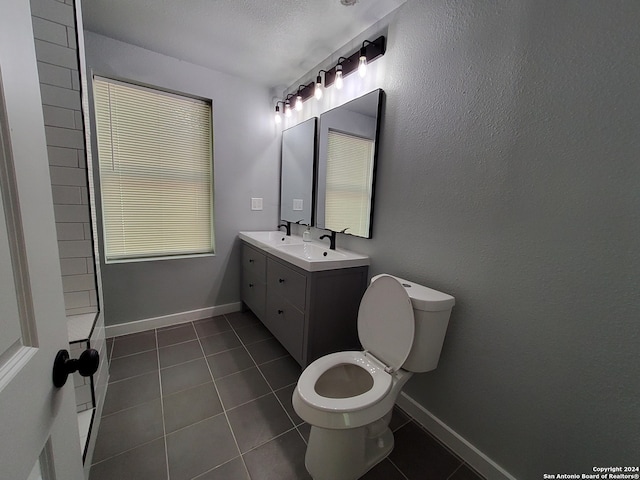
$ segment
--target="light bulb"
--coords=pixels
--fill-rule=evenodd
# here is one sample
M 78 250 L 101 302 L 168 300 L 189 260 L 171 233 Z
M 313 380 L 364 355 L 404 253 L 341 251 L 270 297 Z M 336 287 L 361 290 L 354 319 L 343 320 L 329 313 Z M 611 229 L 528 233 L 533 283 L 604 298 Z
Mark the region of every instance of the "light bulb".
M 335 83 L 337 89 L 341 89 L 343 86 L 343 81 L 342 72 L 341 70 L 336 72 Z
M 359 61 L 358 68 L 358 72 L 360 77 L 363 78 L 366 76 L 367 68 L 367 61 L 366 56 L 360 56 Z
M 303 107 L 302 102 L 302 98 L 299 94 L 296 99 L 295 107 L 296 111 L 301 111 Z
M 321 79 L 320 75 L 317 76 L 317 77 L 314 94 L 316 99 L 319 100 L 321 99 L 323 95 Z
M 291 117 L 291 115 L 292 115 L 290 102 L 287 100 L 285 104 L 285 117 Z
M 275 113 L 275 117 L 274 119 L 276 124 L 280 124 L 282 121 L 281 115 L 280 113 L 279 106 L 276 106 Z

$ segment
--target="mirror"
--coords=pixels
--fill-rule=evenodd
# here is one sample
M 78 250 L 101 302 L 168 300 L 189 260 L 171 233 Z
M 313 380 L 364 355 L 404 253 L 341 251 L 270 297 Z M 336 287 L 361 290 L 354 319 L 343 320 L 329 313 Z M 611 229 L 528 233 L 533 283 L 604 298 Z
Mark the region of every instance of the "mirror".
M 372 230 L 373 203 L 376 159 L 378 147 L 378 138 L 383 91 L 378 89 L 324 113 L 320 116 L 319 139 L 319 154 L 316 214 L 316 227 L 341 232 L 370 239 Z
M 312 206 L 313 194 L 314 170 L 316 154 L 316 139 L 317 117 L 312 118 L 283 131 L 282 140 L 281 173 L 281 199 L 280 204 L 281 220 L 308 225 L 312 225 L 313 205 Z

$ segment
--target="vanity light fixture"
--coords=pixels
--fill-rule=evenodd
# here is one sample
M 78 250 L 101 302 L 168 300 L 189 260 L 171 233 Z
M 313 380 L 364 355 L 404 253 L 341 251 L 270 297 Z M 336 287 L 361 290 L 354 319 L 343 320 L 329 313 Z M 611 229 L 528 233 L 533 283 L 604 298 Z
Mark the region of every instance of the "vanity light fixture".
M 365 40 L 362 46 L 346 59 L 346 61 L 342 61 L 338 64 L 341 66 L 343 78 L 350 74 L 358 68 L 360 63 L 361 54 L 364 53 L 365 60 L 367 65 L 385 53 L 386 49 L 386 40 L 384 36 L 381 36 L 372 41 Z M 335 67 L 328 70 L 324 77 L 324 83 L 325 89 L 336 82 L 336 72 L 338 65 Z
M 301 91 L 305 89 L 307 87 L 304 85 L 300 85 L 298 88 L 297 96 L 296 97 L 295 110 L 297 111 L 301 111 L 303 107 L 302 102 L 303 104 L 303 99 L 301 95 Z
M 372 43 L 365 39 L 360 49 L 360 54 L 358 66 L 358 73 L 361 78 L 363 78 L 366 76 L 367 68 L 366 43 Z
M 322 80 L 321 73 L 326 73 L 326 71 L 324 70 L 320 70 L 317 75 L 316 80 L 314 92 L 314 95 L 317 100 L 319 100 L 322 98 L 323 94 Z
M 276 102 L 275 111 L 275 123 L 279 125 L 282 121 L 279 104 L 285 102 L 278 101 Z
M 299 86 L 297 92 L 288 94 L 285 99 L 284 104 L 284 113 L 285 117 L 290 117 L 292 112 L 290 99 L 296 97 L 295 108 L 299 112 L 302 108 L 302 103 L 313 96 L 320 100 L 323 95 L 323 90 L 335 83 L 338 89 L 342 88 L 343 82 L 343 78 L 357 69 L 361 77 L 365 77 L 367 67 L 372 61 L 385 54 L 386 48 L 386 40 L 385 36 L 381 36 L 372 41 L 365 40 L 360 48 L 348 57 L 340 57 L 337 64 L 332 68 L 328 70 L 320 70 L 315 81 L 308 84 Z M 324 73 L 324 82 L 321 74 Z M 276 114 L 279 108 L 276 105 Z
M 285 117 L 289 118 L 292 115 L 290 101 L 289 102 L 289 97 L 287 97 L 284 103 L 284 111 Z
M 337 89 L 341 89 L 343 86 L 343 61 L 348 61 L 350 60 L 344 57 L 340 57 L 338 61 L 338 63 L 335 68 L 335 85 Z

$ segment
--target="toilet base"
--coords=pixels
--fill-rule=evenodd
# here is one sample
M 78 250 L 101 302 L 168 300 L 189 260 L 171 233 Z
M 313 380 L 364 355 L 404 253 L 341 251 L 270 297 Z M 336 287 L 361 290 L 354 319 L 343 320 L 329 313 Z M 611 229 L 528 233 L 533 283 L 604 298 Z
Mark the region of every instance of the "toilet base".
M 314 480 L 356 480 L 388 456 L 393 449 L 394 443 L 393 435 L 388 426 L 391 412 L 384 417 L 369 425 L 352 429 L 328 429 L 320 427 L 312 426 L 308 445 L 305 457 L 305 465 Z

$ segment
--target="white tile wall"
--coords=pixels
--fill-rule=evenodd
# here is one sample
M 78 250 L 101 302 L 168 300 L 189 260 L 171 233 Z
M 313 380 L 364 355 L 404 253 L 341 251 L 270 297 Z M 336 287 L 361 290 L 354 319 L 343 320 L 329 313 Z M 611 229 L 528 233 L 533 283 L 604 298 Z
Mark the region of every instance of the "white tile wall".
M 77 49 L 77 37 L 73 1 L 51 0 L 31 0 L 33 28 L 40 80 L 54 205 L 65 302 L 67 315 L 97 312 L 96 282 L 94 275 L 90 218 L 83 124 L 81 108 L 80 83 Z

